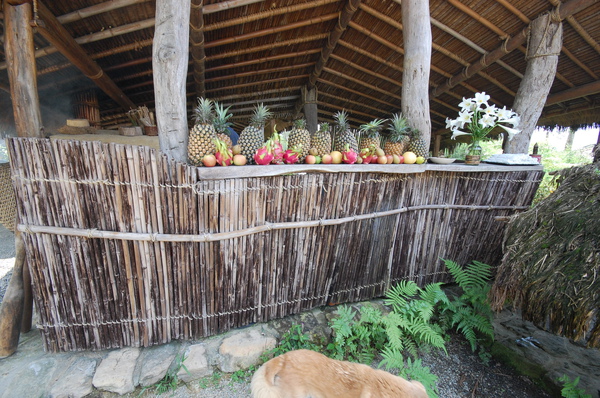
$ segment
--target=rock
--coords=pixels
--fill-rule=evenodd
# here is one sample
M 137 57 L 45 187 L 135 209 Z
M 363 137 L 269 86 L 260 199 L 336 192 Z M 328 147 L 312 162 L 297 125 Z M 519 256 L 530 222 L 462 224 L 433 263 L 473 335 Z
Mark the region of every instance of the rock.
M 4 398 L 25 397 L 36 397 L 45 395 L 46 387 L 57 368 L 57 361 L 50 357 L 43 357 L 28 363 L 21 362 L 18 366 L 11 370 L 11 374 L 7 374 L 4 370 L 0 373 L 0 397 Z M 6 359 L 1 360 L 6 362 Z
M 93 389 L 92 381 L 97 364 L 96 360 L 83 357 L 74 359 L 74 360 L 59 377 L 55 377 L 56 381 L 52 386 L 49 393 L 49 398 L 76 398 L 83 397 L 91 393 Z
M 99 365 L 93 378 L 93 386 L 99 389 L 122 394 L 133 392 L 135 388 L 134 381 L 134 371 L 136 366 L 136 362 L 140 354 L 139 348 L 126 348 L 110 352 L 106 358 Z
M 173 343 L 164 345 L 152 347 L 143 350 L 138 361 L 138 368 L 134 376 L 134 385 L 140 385 L 144 387 L 150 386 L 163 379 L 176 356 L 178 348 L 177 344 Z
M 185 352 L 183 363 L 184 367 L 182 366 L 178 369 L 177 378 L 187 383 L 188 382 L 199 379 L 203 377 L 211 375 L 213 371 L 209 365 L 206 353 L 206 347 L 202 344 L 191 345 Z M 180 364 L 175 364 L 176 369 Z
M 219 349 L 219 356 L 217 359 L 217 365 L 221 371 L 231 373 L 240 370 L 248 369 L 249 367 L 258 363 L 259 358 L 263 352 L 273 349 L 277 345 L 277 340 L 273 336 L 261 331 L 257 328 L 239 330 L 231 336 L 224 339 Z

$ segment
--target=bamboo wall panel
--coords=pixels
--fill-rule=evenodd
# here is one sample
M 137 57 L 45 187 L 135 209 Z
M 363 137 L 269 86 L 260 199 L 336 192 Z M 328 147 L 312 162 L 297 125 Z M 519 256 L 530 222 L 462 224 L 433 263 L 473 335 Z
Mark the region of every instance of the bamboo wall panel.
M 23 232 L 45 348 L 50 351 L 59 351 L 157 345 L 176 339 L 194 339 L 333 303 L 351 302 L 383 296 L 389 285 L 406 278 L 422 284 L 449 279 L 440 258 L 448 258 L 463 263 L 476 259 L 496 266 L 500 258 L 504 223 L 493 219 L 527 209 L 544 173 L 538 169 L 499 172 L 428 171 L 423 173 L 395 174 L 376 172 L 302 173 L 263 177 L 203 179 L 204 170 L 171 161 L 150 147 L 43 139 L 15 138 L 9 140 L 13 183 L 17 199 L 17 228 Z

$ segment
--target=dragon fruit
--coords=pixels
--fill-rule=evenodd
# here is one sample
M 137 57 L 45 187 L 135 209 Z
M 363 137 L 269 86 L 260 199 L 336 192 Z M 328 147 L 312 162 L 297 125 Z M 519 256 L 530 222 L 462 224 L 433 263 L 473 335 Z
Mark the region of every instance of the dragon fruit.
M 284 163 L 289 164 L 293 164 L 298 162 L 301 151 L 302 150 L 295 147 L 294 148 L 286 150 L 283 154 L 283 159 Z
M 349 147 L 349 144 L 346 144 L 345 149 L 342 153 L 342 159 L 343 163 L 349 164 L 353 164 L 357 161 L 358 155 L 354 150 Z
M 269 165 L 273 161 L 274 157 L 273 151 L 272 151 L 270 139 L 263 147 L 259 148 L 253 157 L 254 161 L 259 165 Z
M 273 164 L 283 164 L 284 149 L 281 140 L 281 136 L 275 129 L 272 135 L 269 140 L 271 144 L 272 152 L 274 157 L 272 161 Z
M 363 148 L 360 152 L 359 156 L 363 159 L 362 163 L 364 164 L 368 164 L 372 162 L 377 162 L 377 157 L 376 152 L 375 154 L 376 149 L 374 145 L 371 145 L 367 148 Z
M 232 164 L 233 158 L 233 154 L 231 149 L 229 149 L 226 143 L 220 139 L 214 140 L 216 148 L 215 157 L 219 165 L 224 166 L 228 166 Z

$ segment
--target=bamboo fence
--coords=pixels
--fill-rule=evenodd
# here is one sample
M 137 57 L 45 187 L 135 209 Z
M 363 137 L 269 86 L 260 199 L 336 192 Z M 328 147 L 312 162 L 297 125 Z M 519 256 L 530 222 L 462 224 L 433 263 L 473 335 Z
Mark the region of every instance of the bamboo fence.
M 59 351 L 157 345 L 176 339 L 195 339 L 325 305 L 363 300 L 383 296 L 389 285 L 408 278 L 422 284 L 449 280 L 440 257 L 465 263 L 474 259 L 498 266 L 505 223 L 495 220 L 528 209 L 543 174 L 539 167 L 476 172 L 467 166 L 468 171 L 429 171 L 422 173 L 395 174 L 367 171 L 330 173 L 320 172 L 257 177 L 210 179 L 202 177 L 210 170 L 173 162 L 149 147 L 59 140 L 15 138 L 9 140 L 13 181 L 17 199 L 17 227 L 23 234 L 46 351 Z M 282 166 L 244 166 L 243 170 L 265 170 Z

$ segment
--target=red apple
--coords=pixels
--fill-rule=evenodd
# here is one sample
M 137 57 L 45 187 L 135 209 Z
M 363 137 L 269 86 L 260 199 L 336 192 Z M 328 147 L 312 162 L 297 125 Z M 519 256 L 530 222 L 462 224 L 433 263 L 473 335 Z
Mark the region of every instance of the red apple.
M 387 159 L 387 164 L 392 164 L 393 162 L 393 155 L 386 155 Z
M 322 163 L 325 164 L 329 164 L 333 163 L 333 159 L 332 155 L 328 154 L 324 154 L 322 157 Z
M 310 164 L 315 164 L 316 162 L 316 157 L 314 155 L 310 155 L 310 154 L 305 157 L 305 163 Z
M 382 156 L 378 156 L 377 159 L 377 163 L 380 164 L 387 164 L 388 162 L 388 160 L 386 156 L 384 155 Z

